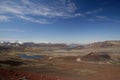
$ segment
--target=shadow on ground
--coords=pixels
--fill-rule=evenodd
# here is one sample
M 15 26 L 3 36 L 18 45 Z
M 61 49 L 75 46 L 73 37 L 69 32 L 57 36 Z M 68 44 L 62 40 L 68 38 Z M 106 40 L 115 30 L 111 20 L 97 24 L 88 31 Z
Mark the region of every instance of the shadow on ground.
M 4 61 L 0 61 L 0 64 L 6 64 L 12 66 L 19 66 L 25 63 L 22 63 L 24 62 L 10 60 L 6 60 Z

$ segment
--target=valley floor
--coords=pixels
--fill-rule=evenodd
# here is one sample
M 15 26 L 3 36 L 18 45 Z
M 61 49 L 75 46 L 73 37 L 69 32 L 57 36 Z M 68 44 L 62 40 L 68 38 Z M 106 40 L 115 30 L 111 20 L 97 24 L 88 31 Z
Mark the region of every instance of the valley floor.
M 5 57 L 0 56 L 3 57 L 0 60 L 0 61 L 4 61 L 2 62 L 0 62 L 0 68 L 3 69 L 3 68 L 5 69 L 21 71 L 26 72 L 38 74 L 41 74 L 50 76 L 54 76 L 68 78 L 74 80 L 119 80 L 120 78 L 120 64 L 100 64 L 94 63 L 78 62 L 76 61 L 76 57 L 62 57 L 50 59 L 46 58 L 42 59 L 23 59 L 16 57 L 11 56 L 13 57 L 5 56 L 7 57 L 3 56 Z M 21 64 L 17 65 L 11 65 L 13 62 L 12 61 L 17 61 L 14 63 L 21 62 L 22 62 Z M 3 62 L 5 61 L 8 60 L 12 62 L 9 63 Z

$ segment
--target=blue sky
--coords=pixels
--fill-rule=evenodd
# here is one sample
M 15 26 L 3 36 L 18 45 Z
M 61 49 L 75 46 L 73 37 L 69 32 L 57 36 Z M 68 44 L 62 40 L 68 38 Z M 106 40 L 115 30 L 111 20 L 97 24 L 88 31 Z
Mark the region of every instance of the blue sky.
M 98 41 L 113 40 L 120 40 L 120 0 L 0 0 L 0 41 L 14 41 L 18 40 L 23 41 L 44 42 L 61 43 L 89 43 Z

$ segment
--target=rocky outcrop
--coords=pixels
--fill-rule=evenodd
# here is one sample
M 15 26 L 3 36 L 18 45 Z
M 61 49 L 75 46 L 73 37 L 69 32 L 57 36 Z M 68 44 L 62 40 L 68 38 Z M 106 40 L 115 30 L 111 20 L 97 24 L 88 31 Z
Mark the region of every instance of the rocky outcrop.
M 88 54 L 82 57 L 81 56 L 81 60 L 86 61 L 92 61 L 96 62 L 97 61 L 107 61 L 111 60 L 111 58 L 107 53 L 103 52 L 92 52 Z

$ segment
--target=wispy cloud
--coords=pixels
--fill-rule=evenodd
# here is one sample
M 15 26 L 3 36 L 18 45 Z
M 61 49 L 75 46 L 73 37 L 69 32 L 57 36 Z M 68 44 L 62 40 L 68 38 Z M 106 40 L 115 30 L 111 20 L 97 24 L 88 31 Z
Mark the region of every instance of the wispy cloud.
M 75 4 L 75 3 L 72 2 L 72 0 L 50 0 L 52 1 L 48 0 L 44 1 L 42 0 L 36 1 L 38 0 L 11 0 L 13 1 L 9 0 L 2 0 L 4 1 L 0 1 L 0 14 L 4 15 L 3 16 L 9 15 L 10 16 L 19 18 L 25 20 L 32 22 L 34 22 L 42 24 L 49 24 L 51 21 L 48 19 L 61 18 L 69 18 L 79 16 L 83 16 L 79 13 L 76 13 L 77 8 Z M 5 18 L 5 17 L 3 18 L 6 19 L 6 20 L 10 18 Z
M 103 21 L 102 22 L 106 21 L 107 22 L 111 22 L 120 23 L 120 20 L 115 19 L 107 16 L 99 15 L 95 15 L 95 16 L 87 19 L 87 20 L 92 22 L 101 21 L 99 22 Z
M 101 19 L 106 20 L 112 20 L 106 16 L 97 16 L 95 17 Z
M 4 15 L 0 15 L 0 21 L 8 21 L 10 17 Z
M 100 8 L 93 10 L 85 12 L 87 13 L 85 14 L 89 15 L 97 13 L 103 11 L 103 9 L 101 8 Z
M 16 16 L 24 20 L 26 20 L 32 22 L 34 22 L 42 24 L 51 24 L 53 22 L 48 21 L 45 19 L 35 19 L 33 18 L 20 15 L 18 15 Z
M 24 30 L 12 29 L 0 29 L 0 32 L 26 32 Z
M 100 15 L 95 17 L 98 18 L 100 20 L 104 21 L 108 21 L 113 22 L 120 23 L 120 20 L 117 20 L 106 16 L 102 16 Z

